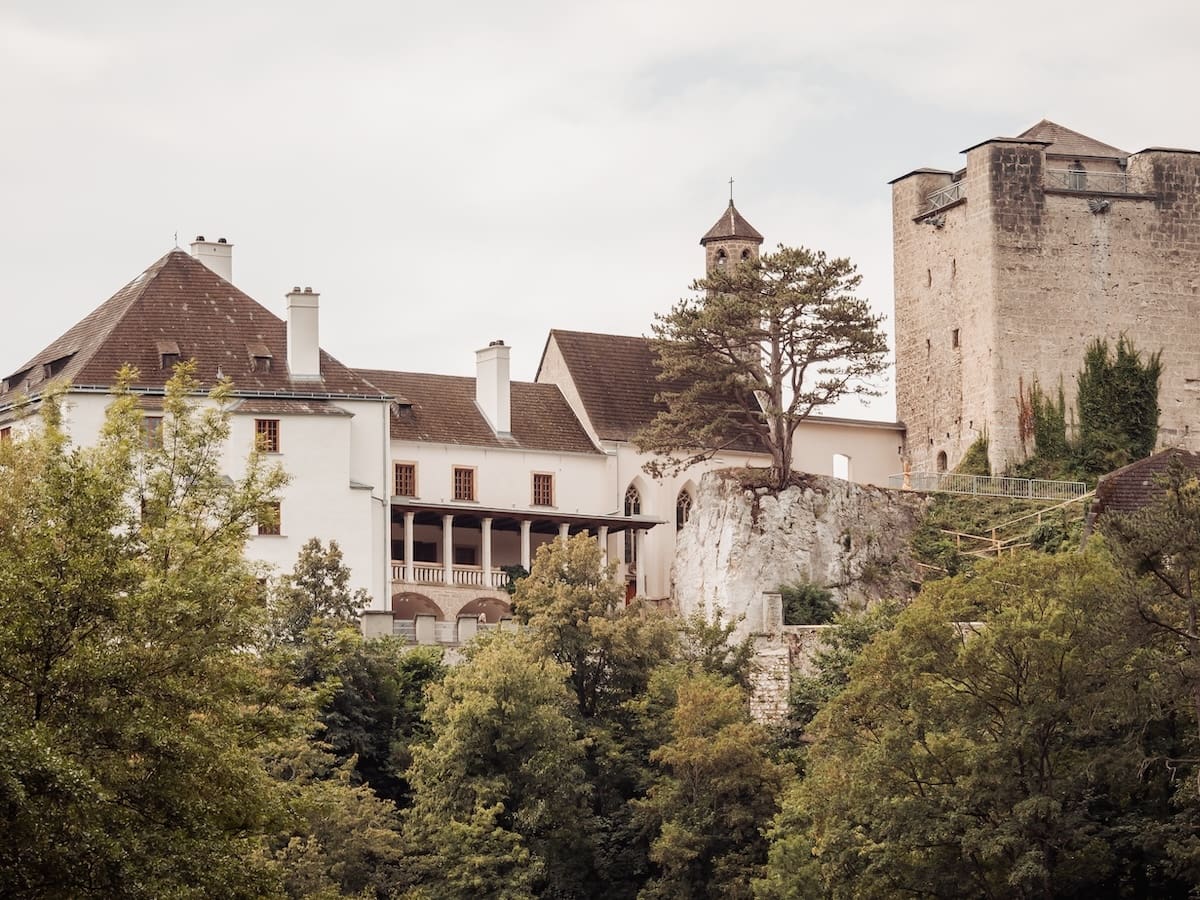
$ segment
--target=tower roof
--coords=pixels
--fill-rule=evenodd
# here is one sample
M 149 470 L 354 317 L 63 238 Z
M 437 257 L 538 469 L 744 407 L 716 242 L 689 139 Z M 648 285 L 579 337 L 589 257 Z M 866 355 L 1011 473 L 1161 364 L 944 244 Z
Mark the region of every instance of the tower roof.
M 221 375 L 233 378 L 235 391 L 264 392 L 283 396 L 296 390 L 287 368 L 286 323 L 183 250 L 171 250 L 7 378 L 0 397 L 0 408 L 25 394 L 38 394 L 46 381 L 58 378 L 70 380 L 75 386 L 108 387 L 123 364 L 135 365 L 140 372 L 134 388 L 160 389 L 173 373 L 163 365 L 163 354 L 197 360 L 198 378 L 205 389 L 213 386 Z M 322 351 L 320 382 L 304 384 L 299 390 L 306 393 L 383 398 L 382 391 Z M 254 357 L 273 358 L 268 368 L 257 365 Z
M 700 240 L 700 245 L 705 245 L 711 241 L 735 238 L 751 241 L 755 243 L 762 243 L 764 239 L 762 235 L 747 222 L 737 210 L 731 198 L 726 210 L 717 221 Z
M 1115 158 L 1128 157 L 1129 153 L 1048 120 L 1043 119 L 1016 137 L 1023 139 L 1046 141 L 1049 145 L 1046 149 L 1046 154 L 1058 156 Z

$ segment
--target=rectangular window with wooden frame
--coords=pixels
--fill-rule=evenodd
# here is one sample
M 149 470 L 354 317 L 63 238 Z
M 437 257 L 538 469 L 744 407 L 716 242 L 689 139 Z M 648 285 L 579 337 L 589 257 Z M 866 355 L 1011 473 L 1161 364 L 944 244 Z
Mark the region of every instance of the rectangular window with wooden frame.
M 416 463 L 401 463 L 394 463 L 394 495 L 404 497 L 417 497 Z
M 277 502 L 261 504 L 258 509 L 257 530 L 257 535 L 281 535 L 281 504 Z
M 163 421 L 163 416 L 153 416 L 147 415 L 142 418 L 143 440 L 144 446 L 149 449 L 156 449 L 163 447 L 163 437 L 162 433 Z
M 532 476 L 532 506 L 554 506 L 554 477 L 552 473 L 540 473 L 534 472 Z
M 5 443 L 12 441 L 12 426 L 6 426 L 1 428 L 0 429 L 0 442 Z
M 280 453 L 280 419 L 255 419 L 255 446 L 261 453 Z
M 455 466 L 453 470 L 453 498 L 457 501 L 476 501 L 476 483 L 475 479 L 476 471 L 475 467 L 467 467 Z

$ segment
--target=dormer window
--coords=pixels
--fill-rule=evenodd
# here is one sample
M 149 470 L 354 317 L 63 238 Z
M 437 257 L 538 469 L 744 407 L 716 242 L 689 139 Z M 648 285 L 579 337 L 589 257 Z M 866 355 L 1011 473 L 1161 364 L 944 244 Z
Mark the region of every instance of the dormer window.
M 174 368 L 180 361 L 180 350 L 176 341 L 162 340 L 155 343 L 160 360 L 160 368 L 164 370 L 169 370 Z
M 52 378 L 61 373 L 74 355 L 75 354 L 71 353 L 58 358 L 44 364 L 43 369 L 43 376 L 47 379 Z
M 271 370 L 273 355 L 267 346 L 263 342 L 247 343 L 247 351 L 250 358 L 251 367 L 251 371 L 258 373 L 269 373 Z

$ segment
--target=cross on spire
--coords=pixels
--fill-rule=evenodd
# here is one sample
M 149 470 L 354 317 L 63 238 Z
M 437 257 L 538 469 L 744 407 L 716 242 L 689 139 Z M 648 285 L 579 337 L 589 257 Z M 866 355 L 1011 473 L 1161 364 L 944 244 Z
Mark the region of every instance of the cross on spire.
M 733 190 L 734 178 L 731 176 L 729 180 L 730 190 L 730 199 L 731 205 L 733 202 Z

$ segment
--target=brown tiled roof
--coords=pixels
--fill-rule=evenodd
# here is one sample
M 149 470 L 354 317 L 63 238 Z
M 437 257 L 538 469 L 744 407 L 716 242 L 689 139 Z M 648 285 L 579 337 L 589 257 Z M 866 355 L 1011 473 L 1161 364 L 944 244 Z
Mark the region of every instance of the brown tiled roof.
M 1179 458 L 1189 470 L 1200 476 L 1200 455 L 1181 449 L 1167 449 L 1114 471 L 1100 478 L 1091 512 L 1093 519 L 1107 512 L 1130 513 L 1142 508 L 1158 499 L 1164 493 L 1160 480 L 1167 472 L 1173 459 Z
M 747 222 L 737 210 L 731 199 L 728 207 L 717 221 L 701 239 L 699 244 L 706 245 L 709 241 L 729 238 L 744 238 L 761 244 L 764 237 Z
M 654 398 L 662 392 L 683 391 L 687 386 L 687 381 L 659 381 L 660 370 L 651 338 L 568 331 L 554 329 L 547 340 L 555 341 L 566 364 L 592 426 L 601 440 L 629 441 L 667 407 Z M 751 438 L 735 440 L 731 448 L 761 452 L 764 448 Z
M 391 435 L 393 439 L 488 447 L 502 447 L 557 452 L 599 453 L 556 385 L 516 382 L 511 382 L 511 437 L 497 436 L 475 402 L 475 379 L 468 377 L 372 370 L 355 370 L 359 375 L 390 394 L 405 398 L 405 402 L 395 404 L 391 422 Z
M 1129 156 L 1127 152 L 1084 135 L 1045 119 L 1018 135 L 1019 139 L 1046 141 L 1050 144 L 1046 149 L 1046 154 L 1059 156 L 1080 157 L 1122 158 Z
M 587 416 L 600 439 L 626 441 L 648 424 L 666 406 L 654 400 L 659 391 L 682 388 L 684 385 L 669 385 L 658 381 L 659 368 L 650 338 L 560 330 L 554 328 L 548 337 L 556 343 L 578 391 Z
M 124 363 L 140 370 L 134 388 L 160 389 L 171 376 L 170 367 L 164 369 L 161 354 L 178 351 L 181 360 L 195 358 L 202 387 L 211 388 L 220 374 L 232 378 L 236 392 L 381 397 L 381 391 L 325 352 L 321 352 L 321 380 L 292 381 L 287 370 L 286 322 L 180 249 L 166 254 L 8 378 L 7 392 L 0 394 L 0 407 L 26 394 L 37 394 L 47 380 L 61 377 L 78 386 L 109 386 Z M 252 352 L 266 349 L 272 357 L 269 368 L 254 364 Z

